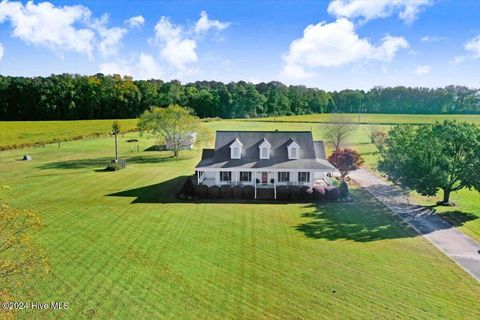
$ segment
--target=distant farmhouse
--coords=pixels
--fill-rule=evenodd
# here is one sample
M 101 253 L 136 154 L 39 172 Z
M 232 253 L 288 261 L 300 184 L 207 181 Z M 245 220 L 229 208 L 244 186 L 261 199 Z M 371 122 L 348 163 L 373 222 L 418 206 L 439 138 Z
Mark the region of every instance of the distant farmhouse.
M 313 186 L 320 183 L 330 182 L 330 178 L 336 170 L 325 158 L 325 149 L 323 141 L 313 141 L 312 131 L 216 131 L 215 149 L 203 149 L 202 158 L 196 167 L 197 183 L 209 186 L 216 185 L 251 185 L 255 187 L 255 199 L 259 191 L 270 189 L 276 199 L 276 186 L 283 185 Z

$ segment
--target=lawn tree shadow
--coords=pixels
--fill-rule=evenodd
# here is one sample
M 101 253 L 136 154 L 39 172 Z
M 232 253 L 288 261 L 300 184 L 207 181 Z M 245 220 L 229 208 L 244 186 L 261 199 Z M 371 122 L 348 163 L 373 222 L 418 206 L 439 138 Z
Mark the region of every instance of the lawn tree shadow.
M 309 221 L 296 226 L 295 229 L 304 233 L 307 237 L 315 239 L 340 240 L 350 240 L 358 242 L 365 242 L 418 236 L 418 233 L 407 227 L 407 224 L 392 215 L 389 209 L 375 201 L 366 191 L 361 189 L 351 190 L 351 196 L 357 199 L 353 206 L 342 203 L 317 203 L 312 206 L 313 211 L 305 213 L 301 217 L 310 219 Z M 451 217 L 456 219 L 457 223 L 453 225 L 446 222 L 440 227 L 436 229 L 428 228 L 418 230 L 422 234 L 427 234 L 439 229 L 446 229 L 461 225 L 464 223 L 479 218 L 473 214 L 457 211 L 448 213 Z M 424 215 L 424 218 L 434 217 L 435 213 L 428 208 L 419 206 L 414 210 L 418 210 L 418 215 Z
M 155 184 L 145 186 L 137 188 L 122 191 L 106 195 L 106 196 L 121 197 L 125 197 L 136 198 L 130 203 L 171 203 L 184 202 L 177 198 L 177 195 L 183 186 L 188 176 L 179 176 L 172 179 Z
M 54 162 L 52 162 L 40 165 L 38 168 L 43 169 L 82 169 L 91 168 L 95 171 L 105 171 L 104 169 L 111 161 L 114 157 L 101 157 L 103 158 L 85 159 L 78 159 Z M 156 164 L 169 161 L 178 161 L 189 160 L 191 157 L 185 157 L 175 158 L 172 156 L 160 157 L 153 155 L 139 155 L 141 156 L 123 157 L 120 159 L 126 160 L 127 168 L 129 164 Z
M 304 201 L 293 201 L 269 200 L 267 199 L 263 200 L 227 198 L 218 198 L 212 199 L 208 198 L 204 199 L 179 199 L 178 194 L 183 187 L 187 178 L 192 176 L 185 175 L 183 176 L 179 176 L 162 182 L 141 187 L 122 191 L 105 195 L 107 196 L 136 198 L 131 202 L 132 204 L 139 203 L 205 203 L 226 204 L 230 203 L 241 204 L 268 204 L 283 205 L 293 203 L 309 204 L 312 202 Z

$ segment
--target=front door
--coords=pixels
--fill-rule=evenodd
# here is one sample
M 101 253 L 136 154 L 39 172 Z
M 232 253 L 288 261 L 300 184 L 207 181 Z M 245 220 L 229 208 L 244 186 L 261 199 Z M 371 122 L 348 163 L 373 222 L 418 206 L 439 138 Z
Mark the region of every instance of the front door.
M 262 172 L 262 178 L 261 180 L 262 184 L 267 184 L 268 180 L 268 173 L 266 172 Z

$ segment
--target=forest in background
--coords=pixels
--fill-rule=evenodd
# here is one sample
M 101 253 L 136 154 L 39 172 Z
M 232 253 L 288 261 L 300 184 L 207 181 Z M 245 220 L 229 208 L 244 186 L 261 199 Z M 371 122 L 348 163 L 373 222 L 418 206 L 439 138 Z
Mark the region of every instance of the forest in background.
M 199 81 L 192 83 L 182 84 L 176 80 L 165 82 L 161 80 L 134 80 L 130 77 L 117 75 L 108 76 L 101 74 L 89 76 L 63 74 L 46 77 L 22 77 L 0 76 L 0 120 L 55 120 L 135 118 L 152 106 L 164 107 L 174 103 L 190 108 L 198 117 L 244 118 L 338 112 L 347 113 L 432 114 L 480 114 L 480 90 L 461 86 L 448 86 L 444 88 L 376 87 L 369 90 L 344 90 L 331 92 L 299 85 L 285 85 L 279 82 L 273 82 L 253 84 L 242 81 L 225 84 L 217 81 Z

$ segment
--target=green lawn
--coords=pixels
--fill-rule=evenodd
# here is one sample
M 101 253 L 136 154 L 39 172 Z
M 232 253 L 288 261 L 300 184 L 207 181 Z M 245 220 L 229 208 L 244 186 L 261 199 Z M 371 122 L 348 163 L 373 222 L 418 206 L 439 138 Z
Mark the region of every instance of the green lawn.
M 324 204 L 206 203 L 179 203 L 172 194 L 182 183 L 181 176 L 191 174 L 200 155 L 198 150 L 184 152 L 179 160 L 173 160 L 164 152 L 136 151 L 137 144 L 126 143 L 127 137 L 138 137 L 138 133 L 129 133 L 125 139 L 120 139 L 121 154 L 128 162 L 127 169 L 117 172 L 94 171 L 105 167 L 113 152 L 112 138 L 66 142 L 59 148 L 55 145 L 31 149 L 2 151 L 0 157 L 0 200 L 17 207 L 37 209 L 46 225 L 33 239 L 46 250 L 52 271 L 46 278 L 37 278 L 33 292 L 14 291 L 14 300 L 68 301 L 70 309 L 54 312 L 24 311 L 17 314 L 21 320 L 40 317 L 70 319 L 149 318 L 194 319 L 315 319 L 432 318 L 475 319 L 480 318 L 480 285 L 426 240 L 397 225 L 386 210 L 361 189 L 353 189 L 354 204 Z M 238 128 L 236 121 L 208 122 L 209 128 Z M 241 128 L 270 129 L 272 124 L 244 123 Z M 305 129 L 311 125 L 277 124 L 278 129 Z M 153 142 L 140 137 L 139 149 L 144 150 Z M 34 161 L 17 161 L 24 153 L 29 153 Z M 359 134 L 352 142 L 363 144 L 364 138 Z M 314 131 L 317 136 L 321 127 L 316 125 Z
M 436 212 L 442 215 L 465 233 L 480 242 L 480 194 L 478 191 L 465 189 L 452 193 L 451 198 L 456 203 L 456 207 L 435 207 Z M 357 125 L 354 133 L 348 140 L 346 144 L 360 152 L 365 160 L 365 167 L 375 170 L 378 162 L 378 156 L 376 153 L 376 148 L 370 141 L 368 134 L 371 125 Z M 324 123 L 313 123 L 281 122 L 273 123 L 273 121 L 267 122 L 261 122 L 254 119 L 242 122 L 242 128 L 254 129 L 261 130 L 265 129 L 294 130 L 312 130 L 316 138 L 321 139 L 322 135 L 322 128 L 330 124 Z M 418 204 L 431 206 L 441 199 L 441 191 L 437 197 L 423 197 L 412 191 L 412 199 Z M 209 124 L 211 126 L 216 129 L 222 128 L 226 122 L 229 127 L 235 127 L 235 123 L 230 121 L 223 121 Z M 477 116 L 454 116 L 457 117 L 465 117 L 463 120 L 475 121 Z M 378 122 L 388 119 L 388 115 L 383 115 L 379 118 Z M 384 129 L 389 130 L 393 126 L 381 125 Z M 406 117 L 407 120 L 410 115 L 401 115 Z M 327 148 L 327 154 L 332 151 Z M 296 118 L 295 116 L 290 118 Z
M 18 148 L 24 146 L 30 146 L 34 144 L 38 144 L 53 143 L 55 139 L 63 141 L 70 140 L 76 140 L 84 138 L 103 136 L 107 135 L 111 132 L 113 120 L 75 120 L 73 121 L 0 121 L 0 150 L 7 149 Z M 130 131 L 135 129 L 137 124 L 137 119 L 123 119 L 119 121 L 123 131 Z
M 0 150 L 28 146 L 37 143 L 41 144 L 52 143 L 54 139 L 67 140 L 105 135 L 111 131 L 111 125 L 113 120 L 76 120 L 74 121 L 0 121 Z M 427 123 L 449 119 L 455 119 L 459 121 L 464 121 L 480 123 L 480 115 L 415 115 L 381 114 L 361 114 L 360 119 L 360 123 L 369 124 L 382 124 L 389 125 L 399 123 Z M 297 122 L 309 124 L 309 126 L 332 121 L 333 114 L 313 114 L 307 115 L 281 117 L 275 119 L 282 122 Z M 137 119 L 125 119 L 121 120 L 122 129 L 127 131 L 135 129 L 137 124 Z M 248 125 L 238 123 L 237 121 L 264 121 L 271 122 L 274 118 L 257 118 L 255 119 L 240 119 L 234 120 L 235 126 L 248 127 Z M 342 117 L 351 121 L 357 123 L 359 119 L 357 114 L 342 114 Z

